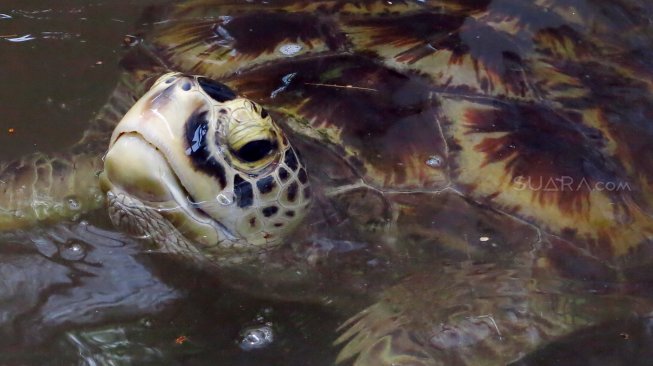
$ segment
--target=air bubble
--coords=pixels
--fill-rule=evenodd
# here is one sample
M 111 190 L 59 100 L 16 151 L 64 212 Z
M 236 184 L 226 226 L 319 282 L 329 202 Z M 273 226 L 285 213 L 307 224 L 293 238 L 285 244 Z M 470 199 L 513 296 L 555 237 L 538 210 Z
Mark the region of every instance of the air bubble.
M 134 235 L 131 235 L 133 238 L 146 241 L 150 241 L 152 239 L 152 235 L 148 233 L 138 233 Z
M 81 208 L 81 204 L 77 198 L 73 196 L 68 196 L 70 197 L 65 198 L 65 203 L 69 210 L 74 211 L 79 211 Z
M 145 327 L 147 328 L 151 328 L 153 325 L 153 323 L 151 319 L 147 318 L 144 318 L 140 320 L 140 324 Z
M 444 164 L 444 160 L 441 156 L 437 155 L 432 155 L 434 156 L 430 156 L 426 163 L 429 167 L 436 168 L 440 168 Z
M 224 193 L 217 194 L 216 199 L 220 205 L 226 206 L 230 205 L 234 203 L 234 197 L 233 193 L 229 192 L 224 192 Z
M 268 346 L 272 343 L 274 339 L 274 335 L 273 330 L 271 326 L 266 324 L 260 326 L 247 328 L 241 331 L 241 339 L 239 343 L 240 348 L 246 351 L 251 351 L 251 350 L 264 348 Z
M 279 52 L 286 56 L 292 56 L 298 53 L 302 50 L 302 46 L 298 44 L 286 44 L 279 47 Z
M 63 259 L 71 261 L 77 261 L 83 259 L 86 255 L 86 250 L 84 244 L 81 243 L 75 240 L 69 240 L 60 247 L 59 252 L 60 255 Z

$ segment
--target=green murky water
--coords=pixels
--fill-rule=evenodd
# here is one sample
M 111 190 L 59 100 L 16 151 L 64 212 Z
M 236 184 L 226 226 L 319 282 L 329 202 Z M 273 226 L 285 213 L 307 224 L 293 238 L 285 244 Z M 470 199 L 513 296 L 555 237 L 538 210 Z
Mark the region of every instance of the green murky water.
M 235 290 L 210 273 L 162 256 L 144 254 L 138 243 L 112 230 L 99 212 L 87 222 L 4 235 L 0 241 L 0 365 L 332 365 L 339 350 L 332 345 L 336 337 L 335 330 L 352 312 L 297 301 L 269 300 Z M 58 151 L 79 139 L 86 123 L 106 100 L 119 74 L 118 62 L 124 53 L 124 38 L 130 35 L 144 8 L 158 2 L 141 0 L 103 1 L 40 1 L 4 0 L 0 5 L 0 77 L 4 86 L 0 89 L 0 158 L 10 160 L 37 150 L 47 152 Z M 648 365 L 651 358 L 651 324 L 633 317 L 627 321 L 610 322 L 582 331 L 526 357 L 519 365 Z

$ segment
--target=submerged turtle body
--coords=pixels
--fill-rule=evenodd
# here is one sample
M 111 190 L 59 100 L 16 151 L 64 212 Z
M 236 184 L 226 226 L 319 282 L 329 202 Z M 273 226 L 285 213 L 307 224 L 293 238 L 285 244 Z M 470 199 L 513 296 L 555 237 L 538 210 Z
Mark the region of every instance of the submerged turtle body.
M 180 88 L 166 96 L 185 117 L 175 117 L 183 133 L 166 159 L 182 182 L 186 179 L 207 195 L 194 202 L 208 202 L 223 191 L 203 191 L 203 182 L 217 182 L 215 187 L 242 187 L 235 176 L 247 177 L 250 192 L 232 192 L 239 209 L 247 196 L 258 210 L 235 225 L 252 226 L 244 231 L 258 234 L 255 245 L 280 244 L 282 236 L 271 240 L 259 226 L 290 222 L 302 216 L 282 218 L 295 203 L 305 209 L 312 198 L 315 202 L 303 226 L 265 259 L 272 260 L 292 243 L 296 247 L 321 241 L 373 244 L 388 249 L 403 268 L 379 286 L 386 287 L 376 303 L 348 320 L 337 343 L 343 345 L 339 362 L 352 361 L 359 365 L 402 364 L 500 364 L 512 361 L 545 342 L 589 324 L 631 313 L 646 314 L 651 310 L 645 301 L 632 298 L 647 280 L 653 234 L 653 70 L 647 62 L 653 33 L 643 14 L 653 9 L 635 1 L 597 1 L 591 4 L 563 0 L 521 1 L 294 1 L 252 2 L 199 0 L 151 10 L 149 16 L 167 21 L 153 23 L 123 61 L 127 75 L 107 111 L 76 149 L 104 144 L 120 110 L 123 114 L 133 102 L 146 103 L 164 94 L 153 81 L 169 70 L 181 72 L 173 77 L 200 83 L 188 75 L 201 75 L 225 84 L 234 96 L 218 101 L 207 88 L 193 83 L 220 105 L 238 95 L 253 101 L 252 110 L 267 121 L 267 112 L 288 137 L 269 166 L 287 171 L 293 183 L 274 172 L 273 184 L 265 184 L 259 170 L 235 174 L 216 174 L 238 158 L 208 164 L 211 154 L 230 154 L 219 149 L 198 160 L 192 148 L 198 137 L 189 117 L 200 102 L 186 102 Z M 158 219 L 193 243 L 209 236 L 174 213 Z M 284 274 L 273 276 L 278 266 L 254 276 L 268 289 L 283 289 Z M 212 249 L 193 247 L 220 262 L 235 246 Z M 261 205 L 270 189 L 275 195 L 280 205 Z M 334 284 L 316 285 L 320 290 L 336 292 Z M 150 118 L 130 112 L 135 120 Z M 113 148 L 121 132 L 117 132 L 111 142 Z
M 356 187 L 381 193 L 453 191 L 471 200 L 533 224 L 556 237 L 556 241 L 604 261 L 638 251 L 651 236 L 651 162 L 648 143 L 653 135 L 650 123 L 650 72 L 641 56 L 646 50 L 636 46 L 648 40 L 644 25 L 602 15 L 601 11 L 617 9 L 637 22 L 638 3 L 598 4 L 592 9 L 558 0 L 527 5 L 516 1 L 459 3 L 442 1 L 432 3 L 398 2 L 390 5 L 377 1 L 279 2 L 241 6 L 227 2 L 198 1 L 181 5 L 168 15 L 175 20 L 153 31 L 145 44 L 168 68 L 209 76 L 290 119 L 279 119 L 306 147 L 306 156 L 318 152 L 339 161 L 311 173 L 327 180 L 333 192 L 354 192 Z M 398 211 L 387 208 L 389 218 Z

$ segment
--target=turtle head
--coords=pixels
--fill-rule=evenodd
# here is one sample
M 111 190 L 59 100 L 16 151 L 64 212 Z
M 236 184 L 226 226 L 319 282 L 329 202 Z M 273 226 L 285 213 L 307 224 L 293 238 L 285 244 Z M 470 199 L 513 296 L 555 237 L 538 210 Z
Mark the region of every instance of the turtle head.
M 179 249 L 180 244 L 208 255 L 218 255 L 229 250 L 266 248 L 280 243 L 304 217 L 310 202 L 310 190 L 303 165 L 284 133 L 261 106 L 250 100 L 239 97 L 225 85 L 202 77 L 170 73 L 159 78 L 150 89 L 126 114 L 114 130 L 100 178 L 102 188 L 107 196 L 111 221 L 119 227 L 133 234 L 151 237 L 157 243 Z

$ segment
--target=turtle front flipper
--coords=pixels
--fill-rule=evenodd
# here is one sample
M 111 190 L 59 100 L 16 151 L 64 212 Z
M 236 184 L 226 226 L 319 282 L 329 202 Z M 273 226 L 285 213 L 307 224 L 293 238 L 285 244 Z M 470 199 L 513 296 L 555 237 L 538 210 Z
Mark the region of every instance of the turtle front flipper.
M 3 164 L 0 168 L 0 231 L 21 228 L 31 226 L 40 222 L 51 222 L 77 216 L 81 213 L 100 207 L 104 201 L 97 183 L 96 172 L 101 169 L 101 157 L 96 154 L 64 154 L 57 156 L 49 156 L 39 153 L 35 153 L 12 162 Z
M 548 342 L 574 331 L 602 321 L 627 318 L 633 314 L 645 313 L 646 305 L 626 296 L 616 295 L 599 295 L 594 292 L 576 288 L 580 283 L 536 274 L 526 260 L 522 265 L 475 264 L 469 262 L 447 267 L 441 271 L 411 276 L 384 292 L 379 301 L 351 318 L 341 326 L 342 333 L 335 343 L 342 347 L 338 359 L 339 364 L 352 364 L 357 366 L 378 365 L 502 365 L 518 360 Z
M 75 217 L 103 206 L 104 198 L 99 186 L 98 174 L 102 169 L 102 157 L 107 147 L 112 130 L 142 90 L 142 73 L 130 72 L 124 74 L 105 105 L 90 123 L 81 140 L 65 152 L 49 155 L 41 153 L 30 154 L 14 161 L 0 162 L 0 231 L 10 230 L 28 227 L 41 223 L 51 223 Z

